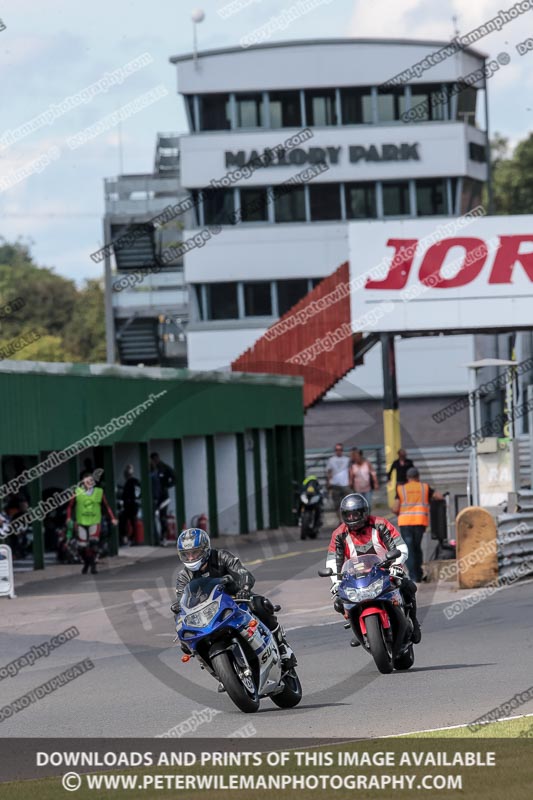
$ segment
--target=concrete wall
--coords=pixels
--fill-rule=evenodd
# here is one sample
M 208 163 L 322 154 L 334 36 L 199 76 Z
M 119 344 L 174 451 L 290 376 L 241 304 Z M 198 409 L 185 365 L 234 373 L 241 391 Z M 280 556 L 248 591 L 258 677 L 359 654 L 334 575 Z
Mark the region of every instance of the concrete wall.
M 215 435 L 216 488 L 217 498 L 219 535 L 234 534 L 239 531 L 239 517 L 236 437 L 232 435 Z
M 245 450 L 246 481 L 247 493 L 248 518 L 250 531 L 257 530 L 256 502 L 255 491 L 254 460 L 253 438 L 251 432 L 245 432 L 244 438 Z
M 260 454 L 261 476 L 262 496 L 263 518 L 264 527 L 268 528 L 270 524 L 270 516 L 268 490 L 267 450 L 266 437 L 265 431 L 261 430 L 259 438 L 260 444 Z
M 183 475 L 185 498 L 186 520 L 189 526 L 192 517 L 203 512 L 207 513 L 208 507 L 207 478 L 207 464 L 205 440 L 203 437 L 184 437 L 182 441 L 184 470 Z

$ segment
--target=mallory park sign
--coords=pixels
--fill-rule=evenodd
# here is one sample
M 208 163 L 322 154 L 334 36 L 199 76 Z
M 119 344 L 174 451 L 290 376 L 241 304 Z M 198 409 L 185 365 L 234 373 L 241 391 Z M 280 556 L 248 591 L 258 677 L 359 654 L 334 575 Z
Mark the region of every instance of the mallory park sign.
M 248 152 L 241 150 L 235 152 L 231 151 L 225 151 L 225 168 L 242 168 L 249 165 L 266 167 L 287 166 L 324 163 L 331 165 L 337 165 L 346 158 L 351 164 L 377 162 L 420 161 L 419 149 L 419 143 L 401 143 L 393 144 L 371 145 L 367 147 L 360 145 L 351 145 L 347 147 L 336 146 L 324 147 L 296 148 L 288 150 L 282 148 L 266 149 L 262 152 L 255 150 Z

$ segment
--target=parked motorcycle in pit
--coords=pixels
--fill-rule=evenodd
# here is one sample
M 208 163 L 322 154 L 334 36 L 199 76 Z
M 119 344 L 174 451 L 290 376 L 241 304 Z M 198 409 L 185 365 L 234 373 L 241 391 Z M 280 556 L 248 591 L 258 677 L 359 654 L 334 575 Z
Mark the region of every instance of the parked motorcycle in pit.
M 396 579 L 390 576 L 388 568 L 401 554 L 398 548 L 388 552 L 387 557 L 382 561 L 375 555 L 364 555 L 346 561 L 339 576 L 341 582 L 338 588 L 338 596 L 344 605 L 345 615 L 356 638 L 366 651 L 372 656 L 379 671 L 386 674 L 395 670 L 408 670 L 414 663 L 414 647 L 411 639 L 413 624 L 405 609 L 403 597 L 396 583 Z M 330 577 L 334 572 L 329 568 L 320 570 L 318 574 L 322 577 Z
M 300 504 L 299 511 L 300 539 L 305 540 L 306 538 L 315 539 L 318 535 L 322 521 L 322 509 L 323 499 L 320 487 L 317 480 L 313 479 L 302 485 L 300 489 L 299 500 Z
M 232 581 L 228 575 L 221 578 L 196 578 L 186 587 L 181 599 L 179 616 L 176 626 L 177 638 L 190 652 L 181 657 L 184 663 L 196 657 L 202 669 L 206 670 L 222 684 L 233 703 L 243 712 L 252 713 L 258 711 L 261 698 L 268 697 L 280 708 L 292 708 L 302 700 L 302 690 L 299 678 L 294 668 L 283 671 L 278 647 L 272 631 L 250 612 L 250 600 L 236 600 L 225 591 L 225 586 Z

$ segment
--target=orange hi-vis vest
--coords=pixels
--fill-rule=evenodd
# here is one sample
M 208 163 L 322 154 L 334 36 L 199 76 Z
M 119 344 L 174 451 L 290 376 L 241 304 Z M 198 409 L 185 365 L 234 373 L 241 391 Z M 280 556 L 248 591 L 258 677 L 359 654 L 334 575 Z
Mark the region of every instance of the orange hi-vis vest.
M 428 484 L 417 481 L 413 481 L 397 487 L 401 505 L 398 517 L 398 526 L 412 526 L 417 525 L 426 527 L 429 522 L 429 488 Z

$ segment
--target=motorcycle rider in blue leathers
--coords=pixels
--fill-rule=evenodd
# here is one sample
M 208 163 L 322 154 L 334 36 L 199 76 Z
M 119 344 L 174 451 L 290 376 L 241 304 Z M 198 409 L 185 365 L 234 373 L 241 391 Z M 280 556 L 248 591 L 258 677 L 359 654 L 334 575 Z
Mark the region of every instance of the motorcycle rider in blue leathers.
M 289 669 L 297 664 L 294 654 L 285 637 L 284 632 L 274 612 L 274 607 L 268 598 L 252 593 L 255 578 L 243 565 L 237 556 L 224 549 L 211 548 L 209 534 L 198 528 L 191 528 L 181 532 L 177 542 L 177 553 L 185 568 L 178 574 L 176 585 L 176 600 L 170 608 L 174 614 L 179 614 L 181 598 L 186 587 L 193 579 L 204 577 L 216 578 L 230 576 L 233 582 L 227 588 L 228 592 L 235 595 L 236 599 L 250 600 L 250 610 L 256 616 L 270 629 L 276 640 L 280 653 L 283 669 Z

